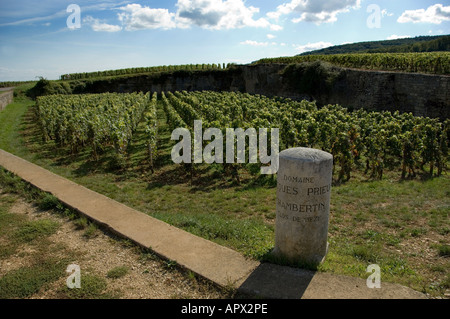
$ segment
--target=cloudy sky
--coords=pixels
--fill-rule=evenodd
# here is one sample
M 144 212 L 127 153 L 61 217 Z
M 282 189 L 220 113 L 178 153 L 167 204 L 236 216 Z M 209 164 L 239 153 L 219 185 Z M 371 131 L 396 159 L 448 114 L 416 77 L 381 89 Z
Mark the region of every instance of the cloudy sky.
M 19 80 L 32 80 L 39 76 L 57 80 L 61 74 L 133 67 L 199 63 L 247 63 L 266 57 L 290 56 L 307 51 L 345 43 L 430 35 L 450 34 L 450 5 L 447 0 L 287 0 L 170 0 L 123 1 L 49 0 L 0 0 L 0 81 Z

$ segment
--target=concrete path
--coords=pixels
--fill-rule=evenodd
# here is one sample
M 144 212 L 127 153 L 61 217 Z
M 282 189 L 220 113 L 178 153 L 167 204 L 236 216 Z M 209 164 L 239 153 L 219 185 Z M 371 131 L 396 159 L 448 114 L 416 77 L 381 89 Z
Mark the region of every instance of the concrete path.
M 236 287 L 242 292 L 265 298 L 313 299 L 344 298 L 384 299 L 399 298 L 425 298 L 425 295 L 408 288 L 383 282 L 380 289 L 368 289 L 364 279 L 334 275 L 297 269 L 249 260 L 237 252 L 186 232 L 88 189 L 7 152 L 0 150 L 0 165 L 36 187 L 55 196 L 65 204 L 110 230 L 142 246 L 150 249 L 163 258 L 175 261 L 181 266 L 223 287 Z

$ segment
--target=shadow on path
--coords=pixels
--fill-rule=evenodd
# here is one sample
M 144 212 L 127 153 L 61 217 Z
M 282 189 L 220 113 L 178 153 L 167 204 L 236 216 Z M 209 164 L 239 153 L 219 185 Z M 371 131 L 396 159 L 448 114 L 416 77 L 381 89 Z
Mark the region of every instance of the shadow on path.
M 264 298 L 275 299 L 300 299 L 304 294 L 316 272 L 314 271 L 288 267 L 286 266 L 281 266 L 269 263 L 261 263 L 238 288 L 241 293 L 260 296 Z

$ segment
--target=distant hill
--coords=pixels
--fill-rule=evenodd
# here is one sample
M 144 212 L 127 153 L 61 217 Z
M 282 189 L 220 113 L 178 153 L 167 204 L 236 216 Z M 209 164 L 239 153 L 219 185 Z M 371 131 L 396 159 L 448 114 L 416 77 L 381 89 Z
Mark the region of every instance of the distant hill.
M 450 35 L 445 35 L 443 36 L 421 36 L 413 38 L 406 38 L 400 39 L 379 41 L 363 42 L 348 44 L 334 46 L 318 50 L 303 53 L 299 55 L 328 55 L 335 54 L 358 53 L 398 53 L 421 52 L 450 51 Z

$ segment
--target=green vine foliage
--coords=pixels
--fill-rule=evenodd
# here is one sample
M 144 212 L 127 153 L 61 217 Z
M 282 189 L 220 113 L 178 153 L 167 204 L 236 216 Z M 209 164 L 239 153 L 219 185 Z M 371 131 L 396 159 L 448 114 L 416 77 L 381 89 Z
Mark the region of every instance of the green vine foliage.
M 360 109 L 352 111 L 338 105 L 327 105 L 320 108 L 313 102 L 292 100 L 278 97 L 272 98 L 240 92 L 182 91 L 178 92 L 162 92 L 160 96 L 169 129 L 186 128 L 193 132 L 194 120 L 202 120 L 203 128 L 219 128 L 225 138 L 227 128 L 255 128 L 258 133 L 260 128 L 279 128 L 280 150 L 293 147 L 309 147 L 325 150 L 333 155 L 336 175 L 339 181 L 349 180 L 354 169 L 363 169 L 370 178 L 382 179 L 385 170 L 398 170 L 402 178 L 414 178 L 419 170 L 433 176 L 439 176 L 446 170 L 449 159 L 450 121 L 414 116 L 410 113 L 373 112 Z M 69 146 L 72 153 L 77 153 L 86 146 L 90 146 L 95 157 L 107 147 L 114 147 L 118 158 L 124 158 L 139 123 L 144 122 L 149 156 L 152 167 L 157 158 L 158 122 L 156 109 L 158 93 L 134 93 L 128 94 L 106 93 L 81 95 L 54 95 L 38 97 L 36 109 L 44 140 L 54 140 L 59 146 Z M 244 165 L 232 165 L 232 171 L 236 174 Z M 248 143 L 245 157 L 249 158 Z M 188 166 L 192 173 L 193 166 Z

